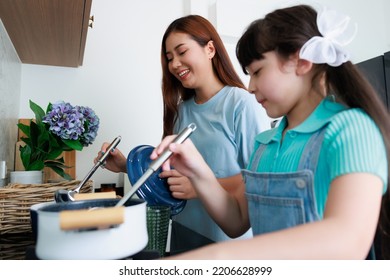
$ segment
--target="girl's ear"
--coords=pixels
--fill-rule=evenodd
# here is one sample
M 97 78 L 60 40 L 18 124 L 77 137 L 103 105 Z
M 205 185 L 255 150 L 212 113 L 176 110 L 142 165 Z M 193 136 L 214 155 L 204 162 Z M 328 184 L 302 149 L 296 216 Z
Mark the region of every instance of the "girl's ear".
M 302 75 L 306 74 L 312 69 L 313 65 L 313 63 L 307 60 L 302 59 L 298 58 L 298 61 L 296 70 L 296 74 L 298 75 Z
M 213 41 L 211 39 L 207 44 L 206 49 L 209 56 L 210 61 L 214 56 L 216 52 Z
M 297 76 L 303 75 L 309 72 L 312 68 L 313 67 L 313 63 L 309 61 L 299 58 L 299 51 L 298 51 L 289 56 L 289 61 L 294 62 L 295 72 Z

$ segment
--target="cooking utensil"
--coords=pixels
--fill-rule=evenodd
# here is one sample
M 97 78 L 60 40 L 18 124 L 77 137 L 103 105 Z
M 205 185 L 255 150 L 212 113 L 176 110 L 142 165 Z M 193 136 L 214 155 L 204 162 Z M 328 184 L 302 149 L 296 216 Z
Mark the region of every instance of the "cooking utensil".
M 126 194 L 123 197 L 114 207 L 119 207 L 123 205 L 126 201 L 130 199 L 134 194 L 145 182 L 155 171 L 159 169 L 164 162 L 173 154 L 168 148 L 163 151 L 161 155 L 150 164 L 148 169 L 145 172 L 137 181 L 130 191 Z M 196 125 L 193 123 L 190 124 L 178 134 L 178 136 L 171 142 L 179 144 L 185 141 L 192 133 L 196 129 Z
M 39 259 L 53 260 L 56 259 L 71 260 L 82 259 L 121 259 L 129 257 L 143 250 L 146 246 L 148 242 L 148 238 L 146 218 L 146 201 L 139 199 L 132 199 L 127 201 L 122 208 L 114 207 L 120 199 L 114 199 L 108 199 L 88 200 L 63 203 L 55 203 L 42 207 L 37 210 L 38 218 L 38 233 L 36 247 L 36 254 Z M 111 213 L 120 209 L 120 213 Z M 79 218 L 84 214 L 84 219 Z M 84 225 L 85 222 L 89 224 Z
M 35 204 L 30 207 L 30 222 L 34 239 L 36 242 L 36 239 L 38 235 L 38 210 L 46 206 L 58 203 L 59 202 L 53 201 L 46 202 Z M 103 193 L 81 193 L 75 194 L 75 200 L 79 201 L 80 200 L 88 200 L 109 199 L 114 199 L 117 197 L 115 192 L 105 192 Z
M 36 241 L 38 233 L 38 210 L 44 207 L 49 205 L 56 204 L 56 202 L 54 201 L 50 201 L 48 202 L 44 202 L 32 205 L 30 208 L 30 222 L 34 241 Z
M 115 148 L 119 143 L 121 140 L 121 136 L 119 136 L 114 139 L 105 152 L 99 159 L 96 163 L 81 182 L 79 184 L 76 189 L 72 191 L 66 190 L 59 190 L 55 192 L 55 200 L 56 202 L 60 202 L 75 201 L 74 196 L 75 194 L 79 192 L 82 187 L 89 179 L 95 172 L 97 169 L 99 167 L 104 163 L 106 159 L 109 155 L 111 150 L 115 149 Z
M 138 197 L 146 200 L 148 206 L 157 206 L 165 205 L 170 207 L 171 216 L 179 214 L 184 208 L 187 202 L 185 199 L 178 199 L 172 196 L 167 179 L 168 178 L 159 178 L 159 172 L 160 174 L 162 169 L 161 167 L 155 172 L 154 172 L 136 192 Z M 155 147 L 148 145 L 141 145 L 132 149 L 128 155 L 127 160 L 127 172 L 129 180 L 132 185 L 136 184 L 137 180 L 141 177 L 148 168 L 151 162 L 150 156 Z

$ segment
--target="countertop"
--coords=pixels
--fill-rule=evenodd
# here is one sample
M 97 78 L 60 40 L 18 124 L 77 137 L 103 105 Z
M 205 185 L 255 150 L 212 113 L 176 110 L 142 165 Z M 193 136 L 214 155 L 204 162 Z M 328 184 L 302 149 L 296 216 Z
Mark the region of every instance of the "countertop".
M 0 235 L 0 260 L 33 260 L 37 259 L 35 252 L 35 239 L 32 233 L 20 233 L 18 234 L 6 234 Z M 173 255 L 193 249 L 212 243 L 213 241 L 176 222 L 172 222 L 171 238 L 170 243 L 170 250 L 166 255 Z M 143 250 L 135 255 L 127 257 L 130 259 L 138 260 L 157 259 L 159 256 L 157 251 L 149 251 Z
M 215 242 L 208 238 L 196 232 L 177 222 L 173 221 L 172 222 L 171 235 L 170 254 L 173 255 L 188 251 L 194 249 L 210 244 Z

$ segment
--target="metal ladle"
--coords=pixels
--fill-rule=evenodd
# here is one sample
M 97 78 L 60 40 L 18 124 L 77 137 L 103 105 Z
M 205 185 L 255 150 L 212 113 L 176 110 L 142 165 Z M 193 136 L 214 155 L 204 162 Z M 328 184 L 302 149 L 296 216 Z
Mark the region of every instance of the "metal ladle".
M 79 192 L 82 187 L 89 179 L 98 168 L 99 167 L 104 163 L 106 159 L 109 155 L 112 150 L 118 145 L 121 140 L 121 136 L 117 136 L 109 146 L 104 154 L 103 154 L 92 168 L 85 177 L 79 184 L 76 189 L 71 191 L 67 190 L 57 190 L 55 193 L 55 201 L 58 202 L 62 202 L 75 201 L 74 196 L 74 194 L 79 193 Z
M 123 206 L 145 182 L 154 172 L 158 170 L 161 166 L 173 153 L 167 148 L 158 158 L 151 162 L 148 168 L 145 172 L 137 181 L 132 188 L 127 194 L 123 196 L 115 206 L 116 207 Z M 192 133 L 196 128 L 196 124 L 192 123 L 181 131 L 177 137 L 171 142 L 179 144 L 185 141 Z

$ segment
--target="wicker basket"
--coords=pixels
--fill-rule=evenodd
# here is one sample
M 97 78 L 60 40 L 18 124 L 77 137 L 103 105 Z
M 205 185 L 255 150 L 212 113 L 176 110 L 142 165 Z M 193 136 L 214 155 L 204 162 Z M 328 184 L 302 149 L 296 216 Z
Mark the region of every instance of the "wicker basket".
M 35 240 L 32 233 L 24 233 L 22 234 L 8 234 L 0 235 L 0 260 L 23 260 L 27 259 L 27 253 L 30 248 L 35 252 L 34 248 L 35 246 Z
M 57 183 L 37 184 L 10 184 L 0 189 L 0 234 L 10 234 L 27 232 L 31 232 L 30 215 L 30 208 L 32 205 L 44 202 L 53 201 L 55 192 L 61 189 L 70 190 L 74 190 L 81 181 L 72 180 L 74 181 L 65 181 Z M 93 181 L 87 181 L 85 185 L 82 187 L 80 192 L 85 193 L 92 192 L 93 186 Z

